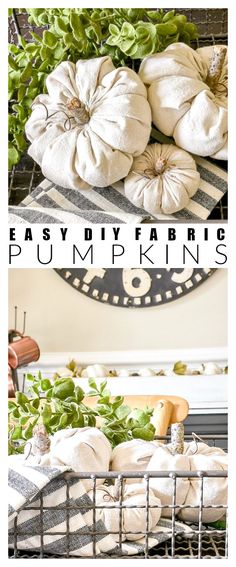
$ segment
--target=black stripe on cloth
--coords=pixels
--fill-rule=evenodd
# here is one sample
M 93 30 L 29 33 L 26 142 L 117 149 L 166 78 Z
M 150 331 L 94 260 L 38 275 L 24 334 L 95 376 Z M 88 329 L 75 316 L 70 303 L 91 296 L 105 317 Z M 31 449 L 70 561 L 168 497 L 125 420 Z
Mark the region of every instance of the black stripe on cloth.
M 64 487 L 66 487 L 66 482 L 64 478 L 63 474 L 61 475 L 55 479 L 51 480 L 51 482 L 44 487 L 43 490 L 43 496 L 48 496 L 57 490 L 59 490 Z M 82 482 L 77 478 L 71 478 L 67 480 L 69 487 L 73 487 L 75 485 L 79 482 Z M 36 501 L 38 498 L 38 493 L 31 501 L 31 503 Z
M 38 513 L 34 515 L 34 511 L 28 510 L 26 508 L 17 515 L 19 519 L 17 528 L 18 540 L 23 541 L 28 537 L 40 534 L 42 522 L 43 520 L 43 529 L 44 533 L 51 530 L 57 526 L 64 523 L 64 527 L 57 529 L 62 532 L 63 537 L 66 532 L 66 524 L 67 518 L 72 518 L 78 515 L 78 521 L 79 523 L 79 518 L 91 511 L 92 501 L 86 493 L 83 496 L 77 499 L 65 499 L 57 508 L 52 510 L 46 509 L 43 510 L 42 519 L 41 517 L 40 510 L 35 509 Z M 30 517 L 21 523 L 21 517 L 26 511 L 29 516 Z M 14 526 L 9 531 L 9 539 L 14 538 Z M 77 506 L 77 509 L 71 508 L 69 506 Z M 84 529 L 88 528 L 84 531 L 88 531 L 89 527 L 86 525 Z M 40 509 L 40 502 L 38 499 L 38 505 Z M 64 506 L 68 506 L 67 510 Z M 91 522 L 92 520 L 92 514 L 91 516 Z
M 227 182 L 222 179 L 212 172 L 202 166 L 198 164 L 197 165 L 197 169 L 200 175 L 201 179 L 202 179 L 215 187 L 224 193 L 228 190 L 228 186 Z
M 40 196 L 37 200 L 37 204 L 38 202 L 42 207 L 49 208 L 53 208 L 58 209 L 59 207 L 58 203 L 55 200 L 45 193 L 44 194 Z
M 77 211 L 75 214 L 80 217 L 92 223 L 94 223 L 121 224 L 125 223 L 125 221 L 113 216 L 113 213 L 110 215 L 105 212 L 101 211 L 101 212 L 97 211 L 91 212 L 93 211 Z M 120 211 L 121 213 L 124 211 Z
M 55 184 L 54 188 L 68 200 L 73 204 L 79 208 L 86 210 L 103 211 L 103 209 L 97 205 L 95 204 L 83 195 L 81 194 L 79 190 L 78 191 L 70 189 L 66 189 Z M 88 195 L 90 190 L 88 188 Z
M 121 209 L 121 212 L 124 212 L 146 216 L 146 211 L 143 209 L 137 207 L 130 202 L 125 195 L 123 195 L 118 191 L 112 187 L 110 185 L 109 188 L 94 187 L 93 190 Z
M 60 555 L 64 554 L 68 551 L 75 551 L 92 544 L 93 538 L 92 532 L 95 531 L 97 532 L 94 538 L 97 543 L 109 535 L 103 523 L 99 520 L 95 525 L 88 526 L 86 525 L 73 532 L 70 532 L 68 536 L 67 535 L 60 537 L 60 539 L 46 543 L 47 540 L 53 540 L 53 535 L 44 534 L 44 541 L 43 550 L 48 553 Z M 114 552 L 117 548 L 117 544 L 116 543 L 113 548 L 111 547 L 110 551 Z M 41 551 L 41 547 L 34 547 L 34 551 L 37 552 Z M 31 538 L 35 535 L 32 531 L 31 533 Z M 27 548 L 27 540 L 25 543 L 25 548 Z M 59 538 L 56 535 L 55 538 Z
M 190 212 L 185 209 L 181 209 L 183 210 L 177 212 L 173 214 L 173 217 L 182 219 L 183 218 L 187 220 L 192 220 L 194 219 L 198 220 L 202 220 L 200 216 L 193 214 L 195 213 Z
M 209 210 L 210 211 L 216 206 L 217 202 L 217 200 L 210 196 L 200 189 L 199 188 L 195 195 L 191 198 L 191 200 L 203 206 Z
M 44 211 L 39 209 L 39 211 L 31 210 L 31 208 L 26 206 L 24 210 L 23 210 L 18 207 L 12 207 L 9 209 L 9 213 L 11 213 L 27 221 L 27 222 L 38 223 L 54 223 L 61 224 L 64 222 L 60 220 L 56 218 L 56 220 L 54 217 L 44 213 Z
M 17 512 L 15 510 L 9 503 L 8 508 L 8 516 L 10 517 Z
M 45 192 L 45 188 L 40 185 L 36 187 L 35 187 L 24 200 L 23 202 L 27 199 L 31 197 L 32 197 L 32 200 L 36 198 L 40 193 Z M 50 183 L 47 188 L 46 190 L 47 190 L 54 185 L 52 184 L 54 183 Z
M 18 472 L 13 469 L 9 468 L 8 481 L 8 485 L 15 490 L 21 495 L 25 497 L 25 499 L 33 497 L 39 490 L 39 487 L 33 482 L 26 478 Z

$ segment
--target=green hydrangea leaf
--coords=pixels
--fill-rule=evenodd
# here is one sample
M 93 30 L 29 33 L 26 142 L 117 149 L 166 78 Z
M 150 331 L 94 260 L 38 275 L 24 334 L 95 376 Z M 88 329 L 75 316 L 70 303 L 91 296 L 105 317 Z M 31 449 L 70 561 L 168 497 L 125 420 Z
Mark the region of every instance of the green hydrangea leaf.
M 26 93 L 26 86 L 23 84 L 21 84 L 18 90 L 17 97 L 18 102 L 21 102 L 24 97 Z
M 128 22 L 124 22 L 121 29 L 121 35 L 124 37 L 128 39 L 134 39 L 136 35 L 135 33 L 135 29 L 133 25 Z
M 24 82 L 29 80 L 32 75 L 32 63 L 30 62 L 28 62 L 23 71 L 21 74 L 21 81 Z
M 189 34 L 190 38 L 194 39 L 198 37 L 197 29 L 194 23 L 188 22 L 186 23 L 185 24 L 183 30 L 186 34 L 186 32 Z
M 37 33 L 30 31 L 30 34 L 34 40 L 38 43 L 42 43 L 42 37 L 40 37 Z
M 18 425 L 19 426 L 16 426 L 12 434 L 11 439 L 13 440 L 17 440 L 22 439 L 22 426 Z
M 18 71 L 19 69 L 19 67 L 17 63 L 14 58 L 10 55 L 9 54 L 8 61 L 9 65 L 13 70 Z
M 174 24 L 168 22 L 166 23 L 161 23 L 156 25 L 156 27 L 158 34 L 162 36 L 166 36 L 176 34 L 177 30 L 177 26 Z
M 53 27 L 58 36 L 63 37 L 63 35 L 69 31 L 69 27 L 67 23 L 66 24 L 65 19 L 59 16 L 57 16 L 54 21 Z
M 110 24 L 109 26 L 109 30 L 110 34 L 117 37 L 118 38 L 120 34 L 120 31 L 117 25 L 113 24 Z
M 175 10 L 172 10 L 168 12 L 163 16 L 162 21 L 164 23 L 168 21 L 173 18 L 175 14 Z
M 42 380 L 41 378 L 40 384 L 42 391 L 46 391 L 50 389 L 52 386 L 51 381 L 49 379 L 43 378 Z
M 85 29 L 85 28 L 81 20 L 81 16 L 78 14 L 72 12 L 71 15 L 70 19 L 70 23 L 72 30 L 74 38 L 79 41 L 86 38 Z
M 54 49 L 57 45 L 58 41 L 57 37 L 51 32 L 47 30 L 46 29 L 43 33 L 43 44 L 50 48 L 50 49 Z
M 27 146 L 26 140 L 24 135 L 23 132 L 18 132 L 20 133 L 15 133 L 15 139 L 17 147 L 17 148 L 19 151 L 20 152 L 24 152 Z
M 52 411 L 51 407 L 49 403 L 45 403 L 41 411 L 41 417 L 43 421 L 44 425 L 47 425 L 50 421 L 52 415 Z
M 170 22 L 170 23 L 175 25 L 177 26 L 177 30 L 180 31 L 183 29 L 186 23 L 187 19 L 185 15 L 178 15 L 174 16 Z

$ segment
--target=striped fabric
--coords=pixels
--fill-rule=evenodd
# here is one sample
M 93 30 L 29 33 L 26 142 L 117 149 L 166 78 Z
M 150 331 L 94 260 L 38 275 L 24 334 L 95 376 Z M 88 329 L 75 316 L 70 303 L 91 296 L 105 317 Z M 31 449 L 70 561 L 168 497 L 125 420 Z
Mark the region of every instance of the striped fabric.
M 120 548 L 102 522 L 93 518 L 92 501 L 87 494 L 83 482 L 77 475 L 68 479 L 69 493 L 64 476 L 67 467 L 55 467 L 27 466 L 13 457 L 9 457 L 10 462 L 9 475 L 9 547 L 19 550 L 25 550 L 37 552 L 43 551 L 44 554 L 62 555 L 84 557 L 92 557 L 95 550 L 96 557 L 124 555 L 136 555 L 144 551 L 146 541 L 145 536 L 137 542 L 123 542 Z M 160 520 L 152 535 L 148 537 L 148 547 L 151 548 L 171 537 L 171 520 Z M 193 530 L 181 522 L 175 522 L 175 531 L 176 535 L 180 532 L 191 535 Z M 97 535 L 92 535 L 94 530 Z

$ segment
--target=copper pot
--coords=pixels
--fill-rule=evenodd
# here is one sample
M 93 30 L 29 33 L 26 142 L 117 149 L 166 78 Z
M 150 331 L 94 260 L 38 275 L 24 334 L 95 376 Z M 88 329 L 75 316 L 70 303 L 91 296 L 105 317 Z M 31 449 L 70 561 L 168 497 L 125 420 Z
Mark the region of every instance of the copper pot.
M 15 396 L 15 392 L 13 380 L 12 370 L 10 366 L 8 364 L 8 398 L 14 398 Z
M 35 340 L 28 336 L 24 336 L 26 337 L 22 337 L 15 341 L 10 343 L 8 346 L 8 361 L 11 368 L 15 369 L 21 366 L 29 364 L 31 362 L 39 360 L 40 352 L 39 347 Z

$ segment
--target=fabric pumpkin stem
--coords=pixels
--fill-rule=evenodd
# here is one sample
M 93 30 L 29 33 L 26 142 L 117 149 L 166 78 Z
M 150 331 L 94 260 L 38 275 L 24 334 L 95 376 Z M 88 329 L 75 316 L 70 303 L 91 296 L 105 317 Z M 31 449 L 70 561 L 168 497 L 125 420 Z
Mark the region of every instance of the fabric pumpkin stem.
M 44 424 L 38 424 L 34 426 L 33 431 L 33 444 L 32 449 L 34 454 L 37 455 L 43 455 L 49 452 L 51 442 Z
M 225 59 L 227 54 L 227 50 L 225 46 L 214 47 L 214 48 L 207 77 L 206 80 L 206 84 L 210 87 L 211 91 L 215 94 L 219 91 L 218 86 L 222 84 L 225 88 L 227 92 L 227 87 L 226 80 L 221 84 L 220 80 L 223 70 L 225 63 Z
M 172 454 L 183 454 L 184 452 L 184 427 L 183 423 L 175 423 L 171 425 L 171 442 Z

